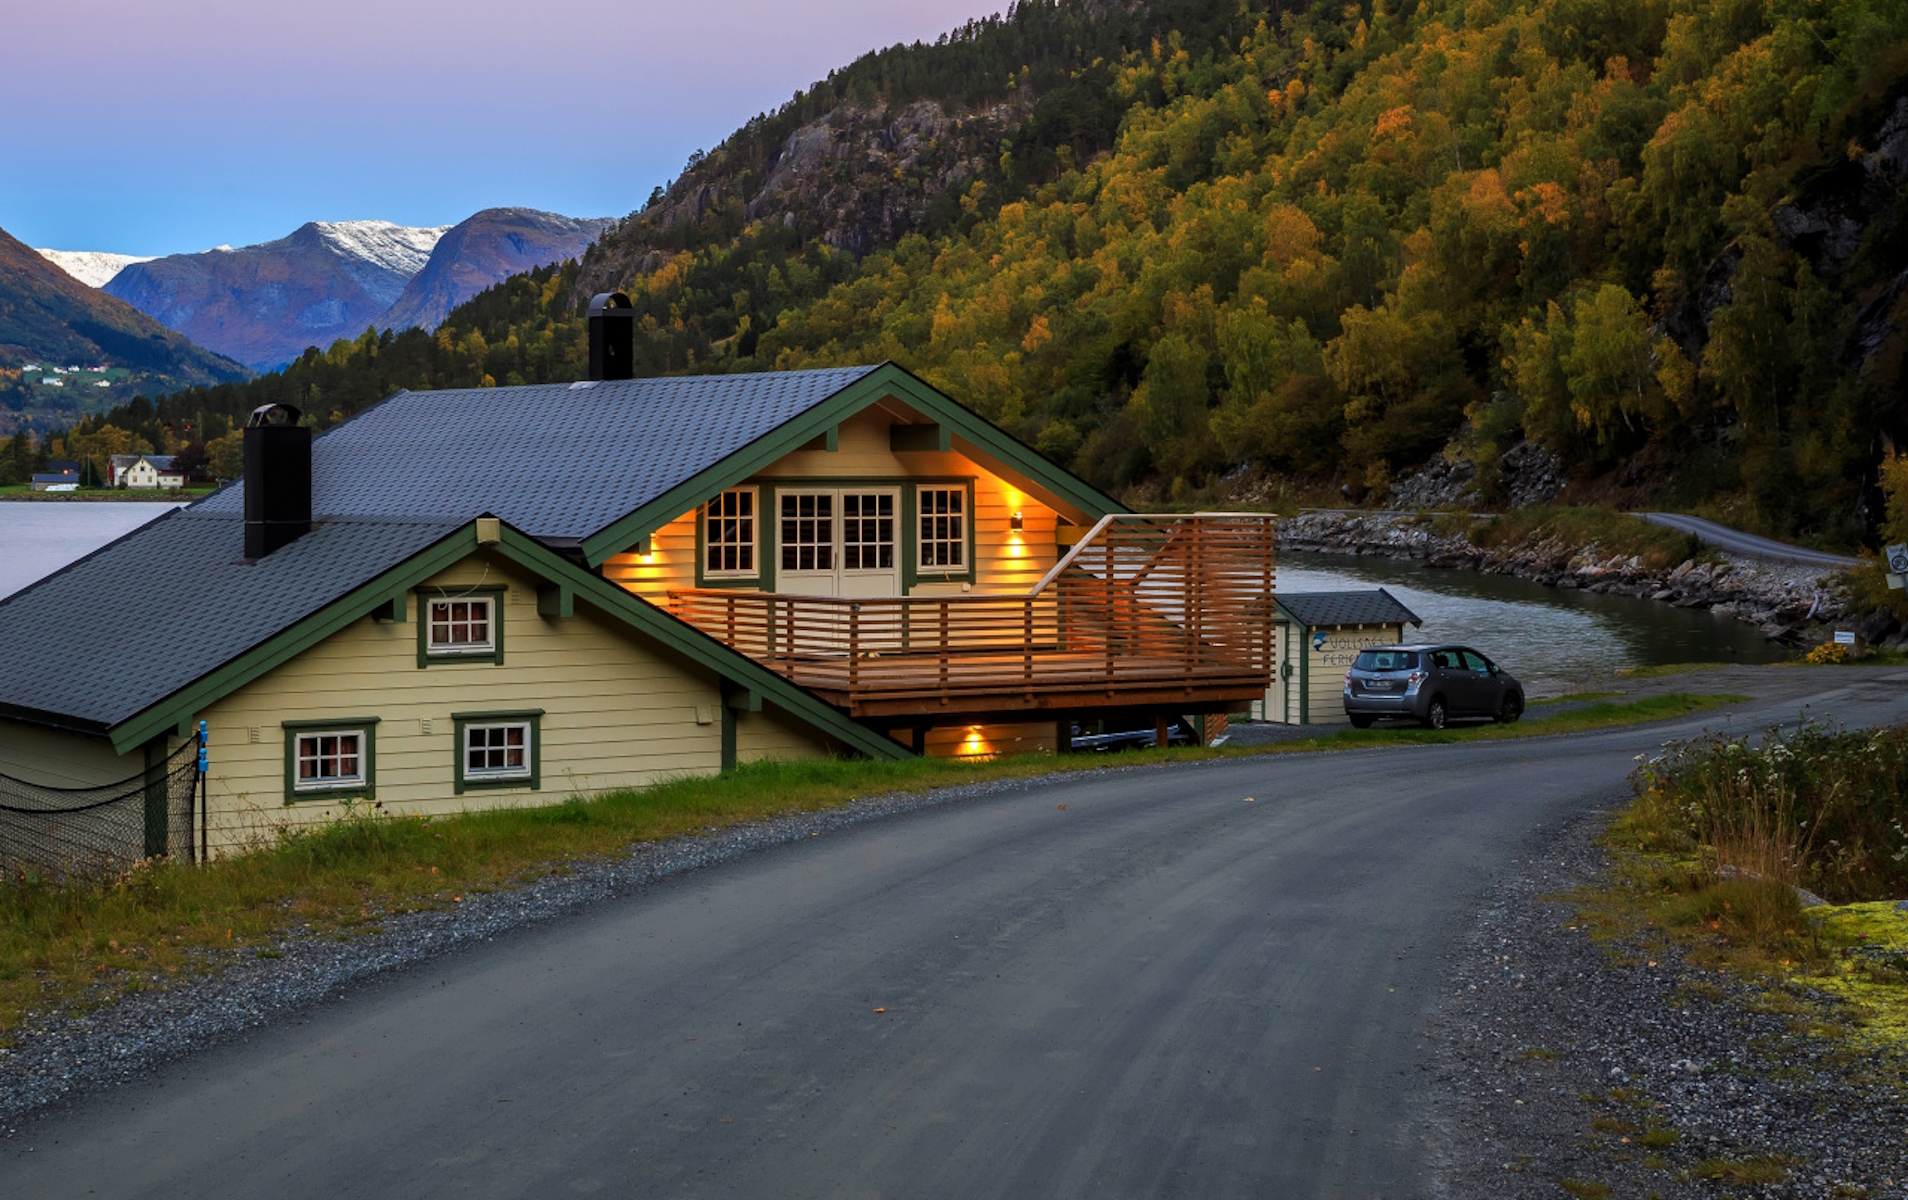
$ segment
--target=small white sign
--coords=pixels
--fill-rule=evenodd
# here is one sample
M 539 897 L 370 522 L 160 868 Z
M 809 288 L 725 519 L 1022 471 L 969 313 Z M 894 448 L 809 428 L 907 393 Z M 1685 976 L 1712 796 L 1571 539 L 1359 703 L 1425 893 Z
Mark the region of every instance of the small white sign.
M 1887 560 L 1889 572 L 1898 575 L 1908 575 L 1908 544 L 1895 544 L 1885 547 L 1885 556 Z
M 1853 646 L 1856 642 L 1856 635 L 1851 631 L 1836 631 L 1834 634 L 1834 640 L 1835 644 Z
M 1908 578 L 1896 573 L 1888 573 L 1885 577 L 1889 588 L 1893 590 L 1903 590 L 1908 587 Z

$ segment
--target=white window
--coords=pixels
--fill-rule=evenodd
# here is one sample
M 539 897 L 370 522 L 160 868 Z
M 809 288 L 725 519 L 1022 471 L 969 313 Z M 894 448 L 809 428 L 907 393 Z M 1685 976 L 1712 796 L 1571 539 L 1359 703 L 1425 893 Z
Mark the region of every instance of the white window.
M 364 745 L 365 735 L 363 730 L 322 730 L 297 733 L 295 741 L 294 789 L 301 792 L 363 787 L 366 782 Z
M 846 492 L 842 494 L 843 520 L 842 552 L 844 569 L 849 570 L 885 571 L 894 568 L 896 534 L 895 493 L 890 491 L 875 492 Z
M 958 574 L 967 571 L 967 537 L 966 488 L 923 487 L 918 490 L 918 568 L 920 572 Z
M 779 544 L 782 571 L 834 571 L 834 494 L 830 492 L 814 493 L 783 493 L 778 496 L 781 511 Z
M 495 642 L 493 631 L 494 601 L 489 598 L 467 598 L 463 599 L 432 599 L 429 604 L 429 652 L 434 655 L 495 653 Z
M 758 494 L 756 488 L 741 488 L 723 492 L 706 506 L 705 531 L 705 575 L 713 577 L 753 577 L 757 575 L 757 512 Z
M 490 724 L 469 724 L 464 727 L 463 776 L 468 781 L 529 778 L 532 773 L 532 725 L 528 721 Z

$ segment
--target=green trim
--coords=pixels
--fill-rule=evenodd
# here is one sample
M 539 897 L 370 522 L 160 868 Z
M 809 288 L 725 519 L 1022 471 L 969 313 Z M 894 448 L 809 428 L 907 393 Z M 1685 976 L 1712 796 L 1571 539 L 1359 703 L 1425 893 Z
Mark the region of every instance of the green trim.
M 921 452 L 949 452 L 952 448 L 951 435 L 946 426 L 937 422 L 917 425 L 890 425 L 890 451 L 894 453 Z
M 574 614 L 574 593 L 571 589 L 558 585 L 539 585 L 537 589 L 537 606 L 539 615 L 547 619 L 559 620 L 572 618 Z
M 448 568 L 477 549 L 473 526 L 467 525 L 448 533 L 443 539 L 327 605 L 256 646 L 106 731 L 118 753 L 129 753 L 160 732 L 173 728 L 186 729 L 207 706 L 313 647 L 390 600 L 394 592 L 403 592 Z
M 707 547 L 707 504 L 722 492 L 716 493 L 696 505 L 693 511 L 696 530 L 695 555 L 695 579 L 697 588 L 734 588 L 773 591 L 773 566 L 767 545 L 768 499 L 773 493 L 772 485 L 756 481 L 747 481 L 721 490 L 756 490 L 755 507 L 756 534 L 755 539 L 756 571 L 748 575 L 724 575 L 711 578 L 706 573 Z
M 284 748 L 284 803 L 326 803 L 337 800 L 375 797 L 376 728 L 380 719 L 374 716 L 283 722 Z M 346 787 L 298 789 L 296 785 L 296 741 L 299 733 L 329 730 L 345 731 L 360 730 L 363 735 L 363 784 Z
M 532 538 L 506 525 L 501 543 L 491 548 L 503 557 L 552 581 L 569 585 L 583 599 L 661 644 L 739 687 L 744 687 L 855 751 L 876 759 L 897 760 L 915 756 L 895 741 L 856 722 L 797 685 L 640 598 L 561 557 Z
M 545 714 L 541 708 L 507 711 L 453 713 L 454 737 L 454 793 L 462 794 L 469 790 L 515 789 L 540 790 L 541 717 Z M 527 777 L 466 778 L 466 731 L 469 726 L 488 724 L 528 724 L 529 773 Z
M 725 704 L 721 709 L 720 724 L 720 769 L 724 774 L 735 770 L 738 758 L 737 739 L 737 714 L 735 709 Z
M 686 480 L 584 540 L 581 547 L 587 564 L 593 568 L 722 490 L 747 481 L 778 460 L 885 397 L 894 396 L 1003 466 L 1044 489 L 1094 522 L 1107 514 L 1129 511 L 1123 505 L 1040 456 L 1035 451 L 890 361 L 881 365 L 802 414 Z
M 977 525 L 975 508 L 976 480 L 972 476 L 945 479 L 925 478 L 915 480 L 904 487 L 904 511 L 906 523 L 904 577 L 904 594 L 911 594 L 916 585 L 923 582 L 977 583 L 976 547 Z M 965 545 L 963 549 L 965 569 L 957 572 L 931 571 L 924 573 L 919 564 L 920 548 L 918 513 L 918 491 L 923 488 L 946 488 L 964 483 L 966 495 L 964 515 Z
M 417 668 L 473 663 L 500 665 L 504 662 L 505 597 L 507 589 L 503 587 L 446 588 L 432 586 L 412 589 L 419 598 L 417 628 Z M 492 649 L 480 652 L 434 652 L 429 649 L 430 605 L 437 600 L 484 597 L 491 602 L 491 619 Z M 493 541 L 482 545 L 491 546 Z
M 1299 631 L 1298 641 L 1299 661 L 1299 721 L 1301 725 L 1309 724 L 1309 663 L 1312 652 L 1310 645 L 1309 628 L 1295 619 L 1294 624 Z

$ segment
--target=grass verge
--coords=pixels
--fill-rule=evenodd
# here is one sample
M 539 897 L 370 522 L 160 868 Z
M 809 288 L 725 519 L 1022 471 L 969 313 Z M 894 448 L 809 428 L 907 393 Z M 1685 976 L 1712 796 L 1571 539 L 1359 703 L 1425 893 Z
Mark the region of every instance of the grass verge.
M 198 868 L 156 862 L 103 886 L 67 885 L 23 876 L 0 884 L 0 1042 L 29 1015 L 64 1005 L 92 1006 L 252 956 L 273 957 L 286 931 L 347 938 L 375 931 L 386 916 L 465 903 L 466 898 L 566 870 L 569 863 L 620 854 L 633 844 L 713 831 L 785 813 L 823 811 L 869 796 L 1120 765 L 1190 761 L 1371 746 L 1439 744 L 1577 732 L 1683 716 L 1744 698 L 1677 694 L 1625 704 L 1604 703 L 1514 725 L 1436 731 L 1404 729 L 1343 730 L 1261 747 L 1181 748 L 1102 756 L 1027 756 L 984 763 L 920 758 L 901 762 L 833 761 L 752 764 L 720 777 L 687 779 L 543 807 L 469 813 L 446 819 L 385 816 L 374 805 L 314 831 L 288 834 L 275 843 Z

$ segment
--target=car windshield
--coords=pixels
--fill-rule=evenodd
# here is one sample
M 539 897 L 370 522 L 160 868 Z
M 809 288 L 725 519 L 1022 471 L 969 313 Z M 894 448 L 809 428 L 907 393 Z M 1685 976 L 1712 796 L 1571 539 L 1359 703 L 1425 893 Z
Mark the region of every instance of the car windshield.
M 1401 671 L 1418 669 L 1418 655 L 1413 651 L 1381 649 L 1366 649 L 1359 654 L 1354 664 L 1357 669 L 1369 671 Z

